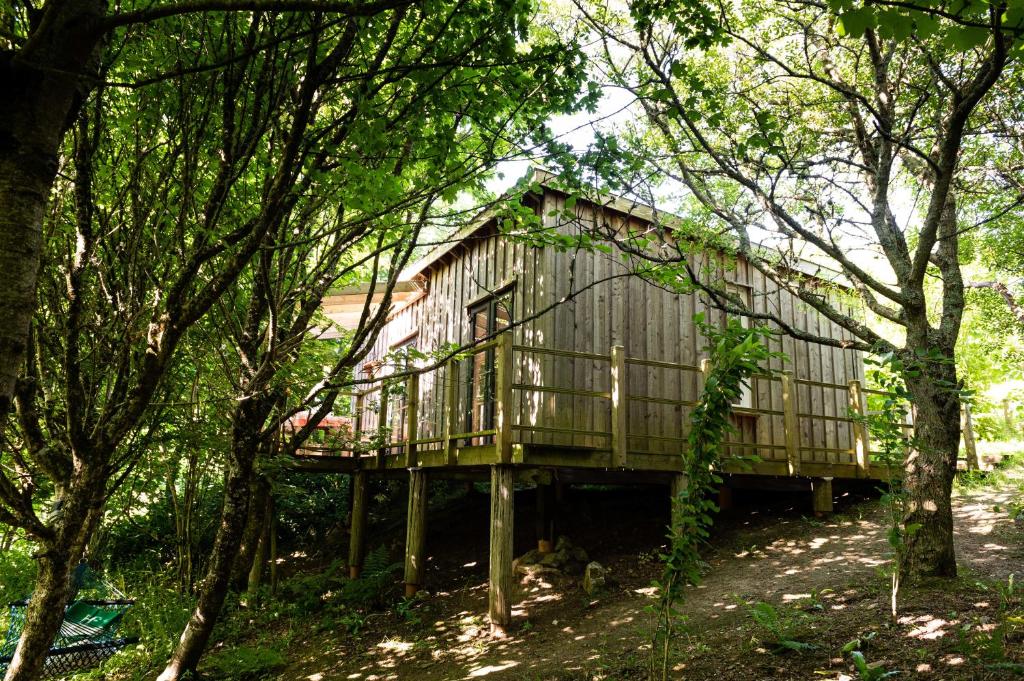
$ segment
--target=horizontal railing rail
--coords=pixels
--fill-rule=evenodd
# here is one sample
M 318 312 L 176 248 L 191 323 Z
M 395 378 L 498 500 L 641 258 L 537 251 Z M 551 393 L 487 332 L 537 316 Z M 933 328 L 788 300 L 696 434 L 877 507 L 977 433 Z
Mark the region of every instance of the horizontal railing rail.
M 446 463 L 456 465 L 461 448 L 494 445 L 496 462 L 512 462 L 512 447 L 527 433 L 561 436 L 610 451 L 613 467 L 626 467 L 631 453 L 662 454 L 630 446 L 630 440 L 685 445 L 686 437 L 630 428 L 630 404 L 659 405 L 678 409 L 695 407 L 696 400 L 628 389 L 630 371 L 664 370 L 696 375 L 697 389 L 711 369 L 707 359 L 695 364 L 626 356 L 623 346 L 616 346 L 607 354 L 514 344 L 511 333 L 503 333 L 442 364 L 393 378 L 384 375 L 362 390 L 351 392 L 353 423 L 348 455 L 377 458 L 379 464 L 387 457 L 402 457 L 404 466 L 417 467 L 420 451 L 443 452 Z M 856 467 L 858 476 L 869 477 L 872 460 L 881 453 L 871 447 L 867 423 L 868 396 L 896 397 L 893 393 L 863 387 L 859 380 L 839 383 L 795 377 L 790 371 L 754 374 L 751 390 L 781 390 L 781 408 L 736 406 L 737 416 L 781 418 L 783 443 L 771 439 L 772 425 L 766 442 L 732 441 L 722 443 L 731 450 L 784 452 L 785 459 L 771 457 L 785 465 L 790 475 L 798 475 L 806 454 L 824 454 L 830 462 Z M 596 401 L 594 408 L 604 410 L 592 427 L 556 423 L 534 413 L 532 422 L 520 422 L 514 403 L 517 392 L 521 397 L 518 410 L 526 412 L 528 402 L 536 407 L 543 395 Z M 817 413 L 798 402 L 799 387 L 846 393 L 847 413 Z M 831 424 L 832 442 L 840 424 L 849 435 L 851 446 L 834 446 L 805 441 L 805 422 Z M 588 363 L 584 368 L 577 365 L 554 383 L 543 367 L 559 360 Z M 429 394 L 431 414 L 423 420 L 420 409 L 422 397 Z M 330 442 L 304 446 L 304 452 L 331 450 Z M 486 365 L 473 358 L 482 352 L 490 352 Z M 423 395 L 420 385 L 428 376 L 432 382 Z M 913 430 L 913 423 L 902 423 L 901 429 Z M 528 370 L 542 375 L 540 380 L 528 374 Z M 770 388 L 756 387 L 766 381 Z M 842 463 L 837 457 L 850 457 Z

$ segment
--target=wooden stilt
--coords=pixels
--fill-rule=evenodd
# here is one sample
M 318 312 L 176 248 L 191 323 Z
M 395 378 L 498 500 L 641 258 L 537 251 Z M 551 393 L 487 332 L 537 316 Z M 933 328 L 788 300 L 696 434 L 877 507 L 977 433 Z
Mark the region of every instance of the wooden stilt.
M 410 469 L 405 562 L 405 595 L 409 598 L 422 588 L 425 569 L 425 546 L 427 487 L 427 472 L 423 469 Z
M 816 516 L 822 516 L 833 512 L 833 497 L 832 478 L 826 477 L 824 478 L 816 478 L 812 480 L 813 509 Z
M 548 553 L 553 550 L 554 542 L 554 492 L 553 485 L 543 482 L 538 482 L 536 489 L 536 530 L 538 545 L 538 550 L 542 553 Z
M 512 570 L 513 552 L 514 482 L 515 476 L 513 467 L 508 465 L 494 465 L 491 469 L 491 516 L 490 539 L 489 602 L 489 614 L 492 635 L 505 636 L 511 623 L 513 579 Z
M 348 562 L 350 579 L 357 579 L 360 575 L 365 555 L 365 540 L 368 504 L 367 475 L 366 471 L 357 471 L 351 478 L 352 509 L 350 531 L 349 554 Z
M 721 511 L 731 510 L 734 504 L 733 493 L 733 489 L 724 484 L 719 488 L 718 499 L 718 506 Z

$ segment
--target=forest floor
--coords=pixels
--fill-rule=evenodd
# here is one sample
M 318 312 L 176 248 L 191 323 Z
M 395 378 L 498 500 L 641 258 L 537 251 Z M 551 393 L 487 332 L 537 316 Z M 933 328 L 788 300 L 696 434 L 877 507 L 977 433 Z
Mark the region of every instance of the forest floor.
M 884 670 L 899 670 L 898 678 L 951 679 L 1024 678 L 1024 624 L 1020 589 L 1006 608 L 1000 595 L 1012 572 L 1024 572 L 1024 524 L 1011 518 L 1008 508 L 1024 500 L 1024 469 L 1018 465 L 984 482 L 958 486 L 954 498 L 956 546 L 961 575 L 953 589 L 948 583 L 901 590 L 897 621 L 890 619 L 886 510 L 875 497 L 850 492 L 837 499 L 836 514 L 820 520 L 807 513 L 810 493 L 736 493 L 736 507 L 717 518 L 702 585 L 689 591 L 682 609 L 688 620 L 671 654 L 672 679 L 858 679 L 844 645 L 855 638 L 878 679 Z M 611 571 L 615 585 L 591 598 L 576 578 L 523 581 L 510 638 L 491 639 L 486 624 L 487 496 L 483 495 L 451 517 L 430 518 L 428 594 L 394 610 L 369 616 L 356 636 L 337 630 L 295 637 L 286 654 L 290 664 L 277 676 L 282 680 L 333 681 L 488 679 L 560 680 L 643 679 L 650 657 L 652 582 L 659 574 L 658 552 L 667 515 L 666 501 L 650 490 L 572 489 L 572 521 L 561 530 Z M 531 547 L 533 501 L 528 490 L 517 494 L 517 554 Z M 772 642 L 781 639 L 807 644 L 806 650 L 777 652 Z

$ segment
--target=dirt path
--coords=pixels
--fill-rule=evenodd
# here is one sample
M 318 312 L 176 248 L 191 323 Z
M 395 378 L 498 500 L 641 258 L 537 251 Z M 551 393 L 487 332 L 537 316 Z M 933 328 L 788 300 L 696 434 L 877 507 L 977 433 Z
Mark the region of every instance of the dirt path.
M 688 630 L 680 639 L 674 676 L 691 679 L 844 679 L 851 667 L 840 651 L 845 642 L 860 636 L 867 659 L 901 671 L 900 678 L 971 679 L 1010 678 L 1008 670 L 991 665 L 1008 659 L 1023 663 L 1020 638 L 998 657 L 969 654 L 990 629 L 999 603 L 995 593 L 977 585 L 980 580 L 1001 580 L 1024 569 L 1024 532 L 1004 511 L 1010 501 L 1021 498 L 1022 480 L 1019 473 L 997 488 L 985 487 L 958 493 L 955 498 L 957 551 L 963 574 L 958 587 L 906 592 L 898 624 L 887 618 L 888 592 L 882 571 L 888 559 L 885 514 L 877 502 L 842 498 L 836 515 L 823 522 L 801 515 L 802 498 L 776 498 L 773 504 L 741 507 L 720 522 L 705 580 L 687 599 Z M 601 511 L 621 520 L 624 514 L 601 503 L 588 519 L 617 540 L 614 546 L 593 531 L 580 530 L 593 558 L 610 567 L 618 584 L 595 599 L 588 597 L 574 580 L 525 582 L 512 638 L 495 642 L 485 633 L 486 583 L 479 561 L 470 560 L 479 546 L 466 546 L 466 555 L 449 555 L 447 568 L 439 560 L 433 580 L 449 589 L 433 593 L 404 620 L 393 614 L 373 617 L 362 634 L 311 638 L 296 647 L 296 661 L 280 679 L 381 681 L 385 679 L 643 679 L 649 654 L 651 585 L 659 570 L 654 550 L 660 521 L 642 518 L 625 527 L 602 521 Z M 767 602 L 792 637 L 816 646 L 805 653 L 773 654 L 763 642 L 773 636 L 753 623 L 748 604 Z

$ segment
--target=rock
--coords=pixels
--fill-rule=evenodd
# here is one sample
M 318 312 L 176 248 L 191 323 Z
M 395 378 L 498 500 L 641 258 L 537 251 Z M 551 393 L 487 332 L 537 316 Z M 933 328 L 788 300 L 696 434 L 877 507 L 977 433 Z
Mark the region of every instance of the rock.
M 573 543 L 565 536 L 559 538 L 553 551 L 546 553 L 542 553 L 536 549 L 531 550 L 518 558 L 513 563 L 513 569 L 516 574 L 531 576 L 541 574 L 562 573 L 571 575 L 579 574 L 588 560 L 586 551 Z
M 584 569 L 583 582 L 583 588 L 587 594 L 593 595 L 605 587 L 608 581 L 608 570 L 598 562 L 589 562 Z

